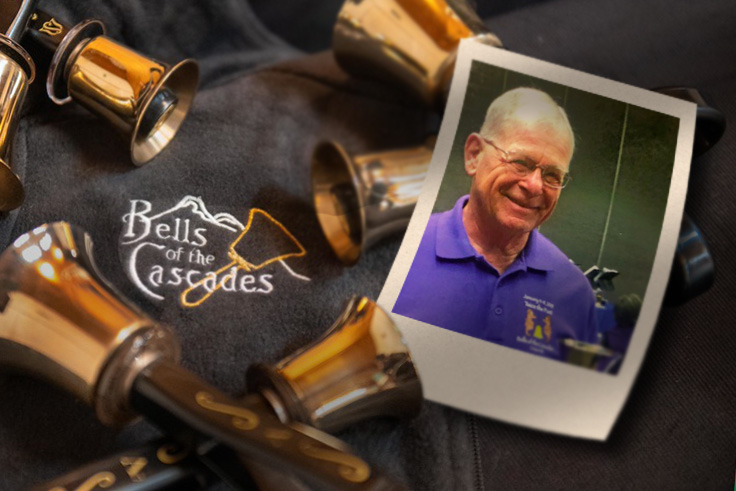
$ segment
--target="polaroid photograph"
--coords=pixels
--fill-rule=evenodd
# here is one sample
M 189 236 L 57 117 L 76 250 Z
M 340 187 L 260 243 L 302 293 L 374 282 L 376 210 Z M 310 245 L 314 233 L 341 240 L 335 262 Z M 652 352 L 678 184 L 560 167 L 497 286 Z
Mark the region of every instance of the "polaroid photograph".
M 378 302 L 389 311 L 409 343 L 429 400 L 509 423 L 582 438 L 606 440 L 636 378 L 661 307 L 672 264 L 685 201 L 694 134 L 696 105 L 468 40 L 462 41 L 440 132 L 424 186 L 402 244 Z

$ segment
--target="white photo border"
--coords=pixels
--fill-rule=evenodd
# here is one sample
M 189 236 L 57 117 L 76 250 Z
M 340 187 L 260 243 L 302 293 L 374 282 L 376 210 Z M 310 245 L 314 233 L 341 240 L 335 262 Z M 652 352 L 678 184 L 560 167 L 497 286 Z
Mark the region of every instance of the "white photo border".
M 429 400 L 498 420 L 545 431 L 594 440 L 606 440 L 627 398 L 640 367 L 656 323 L 668 281 L 679 233 L 686 195 L 694 137 L 696 106 L 691 103 L 582 72 L 482 44 L 471 39 L 461 41 L 448 101 L 431 164 L 415 210 L 401 246 L 377 303 L 390 313 L 405 337 L 423 383 L 425 397 Z M 519 351 L 437 327 L 392 312 L 421 240 L 434 206 L 447 166 L 463 108 L 472 61 L 477 61 L 618 100 L 678 118 L 680 122 L 670 188 L 659 242 L 643 303 L 625 359 L 616 377 Z

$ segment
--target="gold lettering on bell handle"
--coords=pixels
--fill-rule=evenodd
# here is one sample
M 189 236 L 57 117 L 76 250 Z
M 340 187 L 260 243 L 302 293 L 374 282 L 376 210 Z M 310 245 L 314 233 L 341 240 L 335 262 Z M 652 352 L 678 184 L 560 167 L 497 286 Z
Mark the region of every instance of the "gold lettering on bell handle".
M 174 464 L 179 462 L 188 456 L 190 450 L 186 447 L 179 449 L 178 445 L 172 444 L 167 444 L 160 447 L 157 451 L 157 457 L 159 461 L 165 464 Z
M 134 482 L 139 482 L 145 479 L 145 475 L 141 471 L 147 466 L 148 462 L 147 458 L 141 457 L 122 457 L 120 460 L 120 464 L 124 467 L 126 472 L 130 478 Z
M 107 488 L 113 485 L 116 481 L 115 477 L 111 472 L 105 471 L 106 472 L 101 472 L 94 475 L 89 478 L 73 491 L 91 491 L 96 488 L 103 489 Z M 60 487 L 54 487 L 48 491 L 67 491 L 66 488 Z
M 259 418 L 257 414 L 245 408 L 215 402 L 213 396 L 205 391 L 199 391 L 195 396 L 196 402 L 202 407 L 216 412 L 233 416 L 232 421 L 233 426 L 238 429 L 247 431 L 258 427 L 259 423 Z
M 306 441 L 299 442 L 299 448 L 302 453 L 308 456 L 316 459 L 335 463 L 339 465 L 338 470 L 338 474 L 346 480 L 351 482 L 358 483 L 364 482 L 370 477 L 371 473 L 370 468 L 367 463 L 355 456 L 339 451 L 318 447 Z
M 62 25 L 57 22 L 54 18 L 49 19 L 51 20 L 45 22 L 39 30 L 41 32 L 47 34 L 51 36 L 56 36 L 60 34 L 63 29 Z
M 289 430 L 280 429 L 276 428 L 267 428 L 264 432 L 264 436 L 268 439 L 272 446 L 279 447 L 283 445 L 286 441 L 290 440 L 292 436 L 292 432 Z

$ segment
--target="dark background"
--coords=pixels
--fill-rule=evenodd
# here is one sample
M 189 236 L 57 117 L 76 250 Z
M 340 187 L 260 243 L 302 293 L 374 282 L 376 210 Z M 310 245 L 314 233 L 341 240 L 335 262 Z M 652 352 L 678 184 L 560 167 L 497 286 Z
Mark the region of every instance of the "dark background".
M 606 299 L 614 303 L 621 295 L 636 293 L 643 299 L 652 269 L 666 207 L 679 123 L 676 118 L 635 106 L 625 104 L 610 98 L 571 88 L 524 74 L 475 61 L 472 65 L 461 116 L 448 163 L 433 212 L 451 210 L 459 196 L 469 193 L 471 180 L 464 171 L 464 144 L 469 134 L 480 129 L 490 102 L 503 93 L 517 87 L 531 87 L 545 91 L 566 111 L 575 135 L 575 152 L 570 165 L 572 180 L 562 192 L 555 212 L 539 229 L 584 271 L 594 265 L 617 270 L 620 274 L 614 280 L 614 290 L 604 292 Z
M 289 43 L 309 52 L 316 52 L 330 48 L 332 28 L 343 0 L 321 0 L 318 4 L 305 0 L 297 0 L 286 3 L 261 0 L 254 0 L 252 4 L 254 12 L 262 19 L 264 24 L 273 32 Z M 544 0 L 519 0 L 507 1 L 482 0 L 470 3 L 475 4 L 478 15 L 483 19 L 546 1 Z
M 336 139 L 355 154 L 419 145 L 438 118 L 386 84 L 353 79 L 340 69 L 327 49 L 339 2 L 292 1 L 288 2 L 99 0 L 94 2 L 40 1 L 40 6 L 72 24 L 87 18 L 103 19 L 110 37 L 158 59 L 174 62 L 188 56 L 200 60 L 201 86 L 190 115 L 173 144 L 150 166 L 131 168 L 126 144 L 110 127 L 76 105 L 56 107 L 43 97 L 43 57 L 38 57 L 39 79 L 31 88 L 13 148 L 13 169 L 25 183 L 26 203 L 18 210 L 0 218 L 0 245 L 44 222 L 63 219 L 78 223 L 94 237 L 97 264 L 113 283 L 152 317 L 173 326 L 182 341 L 185 367 L 234 396 L 244 392 L 243 374 L 250 363 L 276 361 L 318 336 L 338 315 L 341 302 L 349 292 L 378 296 L 402 237 L 385 240 L 370 251 L 355 268 L 343 269 L 328 249 L 311 207 L 309 177 L 310 150 L 322 139 Z M 663 309 L 637 380 L 607 443 L 584 441 L 516 427 L 425 402 L 419 418 L 401 423 L 382 420 L 357 426 L 339 434 L 367 459 L 418 490 L 729 489 L 733 486 L 736 451 L 736 333 L 733 326 L 736 228 L 736 136 L 730 126 L 719 144 L 693 163 L 686 211 L 701 228 L 716 262 L 717 276 L 712 290 L 680 307 Z M 552 0 L 540 1 L 481 2 L 479 9 L 489 26 L 512 51 L 645 88 L 679 85 L 693 86 L 732 123 L 736 108 L 736 11 L 732 0 L 681 2 L 666 0 Z M 172 205 L 185 195 L 200 195 L 213 211 L 265 208 L 299 238 L 309 253 L 297 269 L 313 278 L 309 285 L 291 286 L 287 294 L 235 303 L 223 295 L 211 298 L 198 312 L 150 302 L 131 285 L 122 269 L 117 246 L 129 199 L 156 199 Z M 3 373 L 0 379 L 0 490 L 26 489 L 93 459 L 146 442 L 158 433 L 144 422 L 120 430 L 102 427 L 89 408 L 58 389 L 30 377 Z

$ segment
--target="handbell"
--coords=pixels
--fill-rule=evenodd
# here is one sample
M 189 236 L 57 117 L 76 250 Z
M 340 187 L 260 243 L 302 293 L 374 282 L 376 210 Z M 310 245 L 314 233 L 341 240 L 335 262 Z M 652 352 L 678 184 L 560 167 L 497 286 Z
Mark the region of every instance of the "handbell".
M 29 85 L 35 77 L 35 66 L 29 54 L 18 44 L 31 17 L 36 0 L 24 0 L 13 2 L 6 2 L 0 10 L 0 211 L 10 211 L 21 205 L 24 199 L 24 191 L 19 177 L 14 173 L 10 162 L 12 145 L 17 129 L 20 117 L 20 111 Z
M 194 60 L 188 59 L 171 66 L 144 56 L 106 37 L 103 23 L 97 20 L 86 20 L 72 27 L 65 25 L 46 12 L 37 9 L 32 19 L 28 35 L 53 53 L 46 83 L 48 96 L 57 104 L 64 104 L 73 99 L 92 112 L 107 120 L 125 136 L 130 138 L 131 159 L 135 165 L 143 165 L 155 157 L 171 142 L 187 115 L 198 86 L 198 65 Z
M 312 195 L 319 222 L 330 245 L 341 262 L 348 266 L 356 263 L 364 251 L 380 239 L 395 232 L 406 228 L 419 196 L 423 182 L 431 161 L 435 138 L 431 136 L 422 146 L 406 149 L 374 153 L 352 157 L 337 142 L 322 142 L 315 148 L 312 158 Z
M 340 430 L 365 419 L 382 416 L 411 417 L 419 413 L 422 400 L 422 386 L 408 349 L 399 331 L 388 315 L 372 301 L 364 297 L 353 297 L 333 326 L 318 339 L 272 366 L 261 364 L 251 366 L 247 372 L 248 390 L 261 392 L 283 419 L 298 421 L 328 432 Z
M 311 387 L 323 385 L 319 395 L 308 389 L 314 396 L 304 397 L 305 391 L 298 390 L 301 398 L 295 396 L 296 380 L 292 385 L 279 374 L 279 367 L 283 362 L 273 368 L 263 364 L 251 366 L 247 374 L 249 388 L 258 392 L 265 398 L 284 423 L 293 420 L 307 421 L 310 410 L 305 404 L 315 402 L 317 398 L 323 398 L 322 409 L 314 412 L 326 416 L 317 419 L 332 432 L 340 431 L 357 422 L 374 417 L 394 416 L 413 417 L 418 412 L 422 402 L 421 382 L 412 364 L 410 355 L 398 332 L 384 312 L 367 298 L 354 297 L 348 301 L 346 308 L 332 328 L 310 347 L 302 348 L 290 357 L 305 360 L 304 351 L 310 351 L 309 360 L 299 362 L 302 366 L 318 364 L 322 370 L 311 370 L 309 374 Z M 197 489 L 212 481 L 211 473 L 194 459 L 185 459 L 187 452 L 177 452 L 180 456 L 177 460 L 160 459 L 157 454 L 173 445 L 157 442 L 137 449 L 127 449 L 124 454 L 107 457 L 70 472 L 34 489 L 47 490 L 56 487 L 71 489 L 90 476 L 120 473 L 120 463 L 123 456 L 129 461 L 148 462 L 139 474 L 115 483 L 114 490 L 133 491 L 147 489 Z M 304 490 L 303 483 L 280 471 L 249 461 L 247 467 L 259 489 Z M 274 384 L 279 384 L 277 393 Z
M 180 352 L 178 344 L 169 329 L 155 323 L 124 299 L 98 273 L 91 254 L 92 242 L 86 234 L 76 227 L 61 222 L 39 227 L 19 237 L 0 257 L 0 356 L 3 366 L 10 366 L 42 377 L 72 393 L 95 409 L 97 417 L 105 424 L 116 425 L 129 421 L 133 416 L 127 401 L 130 384 L 145 363 L 157 358 L 178 361 Z
M 623 355 L 600 345 L 588 343 L 572 339 L 567 338 L 560 341 L 560 347 L 564 360 L 570 364 L 590 369 L 595 369 L 600 366 L 602 370 L 608 372 L 610 368 L 616 366 L 621 359 Z M 609 369 L 603 369 L 603 367 L 609 367 Z
M 80 229 L 63 222 L 41 226 L 21 236 L 0 255 L 0 361 L 2 365 L 40 376 L 76 395 L 93 407 L 102 423 L 113 425 L 125 423 L 138 414 L 143 415 L 172 436 L 192 444 L 203 458 L 216 448 L 224 457 L 202 461 L 222 477 L 242 484 L 252 482 L 240 465 L 222 465 L 224 459 L 244 458 L 291 472 L 317 488 L 365 490 L 391 482 L 340 442 L 316 430 L 311 433 L 281 422 L 259 395 L 234 400 L 179 366 L 179 345 L 171 329 L 156 323 L 129 303 L 99 274 L 93 260 L 91 238 Z M 333 459 L 325 460 L 325 452 Z
M 348 72 L 357 76 L 381 79 L 407 89 L 427 105 L 442 105 L 447 96 L 455 62 L 457 48 L 461 39 L 473 37 L 486 44 L 501 47 L 501 41 L 486 28 L 467 0 L 346 0 L 339 13 L 333 33 L 332 47 L 337 61 Z

